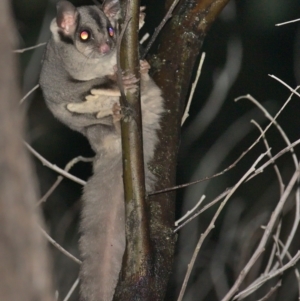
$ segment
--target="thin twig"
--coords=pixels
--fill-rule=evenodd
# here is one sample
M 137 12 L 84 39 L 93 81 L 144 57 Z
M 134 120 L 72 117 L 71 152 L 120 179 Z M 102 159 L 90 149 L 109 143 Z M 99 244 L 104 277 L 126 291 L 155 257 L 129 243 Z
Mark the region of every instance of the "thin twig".
M 187 211 L 187 213 L 179 219 L 176 221 L 175 222 L 175 226 L 177 227 L 180 222 L 181 222 L 193 213 L 202 203 L 205 198 L 205 195 L 202 195 L 202 196 L 198 202 L 191 210 Z
M 290 232 L 286 242 L 282 251 L 280 255 L 281 259 L 283 259 L 287 252 L 290 246 L 298 228 L 300 219 L 300 201 L 298 196 L 297 195 L 299 195 L 299 188 L 297 188 L 296 194 L 296 205 L 295 216 L 293 226 Z M 276 263 L 272 270 L 275 269 L 277 264 Z M 299 177 L 297 181 L 299 185 Z
M 272 250 L 268 260 L 268 263 L 265 269 L 264 274 L 266 274 L 270 271 L 271 267 L 272 264 L 275 256 L 276 250 L 276 246 L 277 245 L 273 244 Z M 279 237 L 281 230 L 282 223 L 282 219 L 281 219 L 277 227 L 275 237 L 277 239 L 279 239 Z
M 38 159 L 42 162 L 42 164 L 55 171 L 65 177 L 79 184 L 84 185 L 86 184 L 86 181 L 84 181 L 77 177 L 65 171 L 57 166 L 53 164 L 52 164 L 47 160 L 31 147 L 28 143 L 24 142 L 25 145 L 30 152 Z
M 300 249 L 293 258 L 287 263 L 282 267 L 273 272 L 266 275 L 264 275 L 258 280 L 261 280 L 255 284 L 257 285 L 249 287 L 238 294 L 232 299 L 235 300 L 240 300 L 244 298 L 261 286 L 267 281 L 281 274 L 285 271 L 293 266 L 299 261 L 300 257 Z
M 283 139 L 286 143 L 288 146 L 291 143 L 284 131 L 276 120 L 277 115 L 274 119 L 271 115 L 255 98 L 248 94 L 237 99 L 235 100 L 237 101 L 241 99 L 247 99 L 250 101 L 264 113 L 265 117 L 271 121 L 277 129 L 278 131 L 281 135 Z M 295 164 L 299 165 L 298 164 L 298 161 L 294 154 L 294 150 L 292 149 L 291 148 L 291 153 L 292 153 Z M 286 106 L 288 102 L 290 102 L 293 92 L 289 97 L 285 103 L 283 108 Z M 300 87 L 299 86 L 295 88 L 297 89 L 296 90 Z M 265 135 L 265 130 L 264 133 Z
M 239 157 L 234 163 L 235 164 L 241 160 L 250 150 L 254 148 L 255 145 L 259 142 L 262 137 L 269 129 L 273 124 L 274 122 L 278 117 L 287 105 L 289 103 L 290 99 L 288 99 L 283 105 L 272 120 L 260 135 L 252 144 L 246 151 L 242 153 Z M 241 96 L 235 99 L 235 102 L 239 101 L 240 99 L 247 98 L 249 99 L 252 96 L 248 94 L 249 95 Z
M 262 298 L 257 301 L 265 301 L 270 298 L 275 291 L 277 291 L 277 289 L 281 286 L 282 282 L 280 279 L 275 286 L 271 288 L 269 292 Z
M 26 51 L 32 50 L 45 45 L 48 43 L 44 42 L 42 43 L 40 43 L 34 46 L 29 47 L 21 49 L 15 50 L 12 52 L 17 53 L 24 53 Z
M 208 176 L 201 179 L 184 184 L 178 185 L 173 187 L 160 190 L 152 192 L 149 193 L 150 196 L 162 193 L 170 192 L 174 190 L 184 188 L 198 183 L 212 179 L 224 174 L 225 173 L 234 167 L 242 157 L 249 149 L 247 149 L 234 163 L 222 171 L 213 175 L 214 176 Z M 300 139 L 298 139 L 289 146 L 283 149 L 275 155 L 273 156 L 272 160 L 269 160 L 265 162 L 262 166 L 257 169 L 253 175 L 249 177 L 248 181 L 254 177 L 258 174 L 262 173 L 264 169 L 268 166 L 273 163 L 273 161 L 277 159 L 283 155 L 284 154 L 288 152 L 300 143 Z
M 298 269 L 296 267 L 295 270 L 295 275 L 297 279 L 298 287 L 298 300 L 300 300 L 300 274 Z M 290 261 L 292 258 L 291 254 L 287 251 L 286 255 Z M 283 242 L 279 239 L 278 238 L 278 242 L 281 247 L 284 248 L 284 246 Z
M 271 161 L 272 159 L 273 161 L 273 166 L 278 180 L 280 191 L 280 196 L 282 196 L 284 190 L 284 186 L 281 174 L 278 167 L 273 158 L 271 152 L 268 142 L 262 129 L 258 123 L 256 121 L 252 120 L 251 122 L 256 126 L 263 135 L 263 141 L 267 150 L 268 150 L 268 155 Z M 265 270 L 265 274 L 269 271 L 273 261 L 275 255 L 278 255 L 280 262 L 280 256 L 278 246 L 276 242 L 276 239 L 278 239 L 280 234 L 282 222 L 280 221 L 277 227 L 276 233 L 274 237 L 275 242 L 272 248 L 271 254 L 270 254 L 267 266 Z M 269 114 L 265 109 L 265 108 L 262 109 L 265 111 L 265 115 Z M 277 126 L 279 126 L 276 121 L 275 121 Z M 278 252 L 276 254 L 276 250 L 277 248 Z M 283 136 L 286 134 L 283 131 L 284 135 Z
M 39 226 L 39 228 L 42 233 L 53 246 L 54 246 L 60 251 L 75 262 L 80 265 L 81 265 L 82 261 L 78 259 L 73 255 L 70 253 L 55 241 L 46 231 Z
M 21 105 L 29 95 L 31 95 L 35 90 L 39 88 L 39 84 L 38 84 L 32 88 L 20 101 L 19 104 Z
M 191 90 L 188 101 L 186 106 L 185 111 L 182 118 L 181 125 L 181 127 L 189 116 L 189 113 L 190 107 L 194 94 L 199 78 L 201 74 L 202 68 L 205 58 L 206 55 L 204 51 L 201 56 L 201 57 L 197 71 L 196 77 L 195 80 L 192 85 Z
M 255 171 L 255 167 L 262 159 L 266 154 L 265 152 L 265 154 L 261 154 L 251 167 L 237 183 L 230 191 L 224 200 L 220 205 L 207 228 L 204 233 L 202 233 L 194 251 L 193 255 L 190 262 L 188 266 L 187 272 L 184 279 L 179 296 L 177 300 L 178 301 L 182 301 L 190 275 L 195 263 L 196 259 L 204 240 L 210 232 L 215 226 L 214 224 L 219 215 L 229 199 L 238 188 L 247 178 L 251 173 Z
M 66 296 L 63 300 L 64 301 L 68 301 L 74 291 L 78 285 L 79 283 L 79 278 L 77 278 L 72 286 Z
M 36 206 L 38 206 L 47 200 L 48 198 L 62 181 L 65 178 L 62 176 L 58 176 L 56 181 L 55 182 L 49 189 L 45 194 L 39 201 Z M 67 164 L 64 169 L 67 173 L 76 163 L 81 162 L 91 162 L 95 159 L 93 158 L 88 158 L 80 156 L 79 156 L 75 158 L 74 158 L 69 162 Z
M 280 248 L 278 242 L 278 240 L 274 234 L 273 236 L 272 236 L 275 243 L 276 248 L 276 252 L 275 254 L 279 263 L 279 264 L 281 268 L 283 267 L 283 263 L 281 258 L 280 255 Z
M 157 37 L 160 32 L 166 23 L 172 16 L 173 11 L 177 5 L 180 0 L 174 0 L 173 4 L 170 7 L 168 11 L 163 19 L 159 25 L 155 30 L 153 35 L 148 43 L 144 53 L 142 57 L 142 59 L 144 59 Z
M 299 97 L 300 97 L 300 94 L 295 90 L 297 89 L 294 89 L 291 87 L 286 83 L 285 82 L 274 75 L 269 74 L 270 77 L 276 80 L 289 89 L 291 92 Z
M 300 143 L 300 139 L 297 140 L 277 153 L 277 154 L 272 157 L 272 160 L 270 160 L 266 161 L 263 165 L 259 167 L 256 171 L 248 180 L 253 178 L 254 177 L 258 174 L 262 173 L 264 169 L 268 166 L 273 163 L 274 160 L 276 160 L 283 155 L 288 152 L 293 148 Z
M 280 190 L 280 194 L 281 196 L 284 190 L 284 185 L 281 174 L 277 165 L 273 159 L 271 152 L 271 148 L 270 148 L 267 140 L 264 133 L 263 132 L 262 128 L 260 126 L 255 120 L 251 120 L 251 121 L 259 130 L 263 136 L 262 136 L 265 146 L 268 151 L 268 155 L 271 161 L 272 159 L 273 161 L 272 163 L 274 168 L 279 184 Z
M 199 215 L 221 200 L 222 199 L 229 194 L 232 188 L 229 188 L 221 194 L 208 204 L 206 205 L 200 210 L 191 217 L 184 222 L 176 228 L 174 229 L 174 233 L 178 232 L 178 231 L 188 223 L 192 221 L 194 219 Z
M 251 294 L 255 291 L 261 286 L 270 278 L 266 277 L 269 275 L 273 275 L 274 272 L 265 271 L 258 279 L 257 279 L 252 283 L 244 290 L 239 293 L 240 296 L 238 300 L 241 300 Z M 297 279 L 298 285 L 298 289 L 299 295 L 300 297 L 300 277 L 299 272 L 297 268 L 295 268 L 295 274 Z M 284 248 L 284 244 L 282 242 L 278 237 L 274 237 L 274 238 L 281 247 Z M 289 261 L 293 260 L 292 259 L 292 257 L 288 251 L 285 256 L 288 257 Z M 272 278 L 274 276 L 270 277 Z
M 275 24 L 275 26 L 280 26 L 288 24 L 293 23 L 300 21 L 300 19 L 293 19 L 295 20 L 288 21 L 281 23 Z
M 243 49 L 241 39 L 240 37 L 233 37 L 228 40 L 226 48 L 226 58 L 224 67 L 220 71 L 213 84 L 213 87 L 208 97 L 198 113 L 194 116 L 186 130 L 184 141 L 188 150 L 194 142 L 199 139 L 216 117 L 227 98 L 228 94 L 238 75 L 241 68 Z
M 237 163 L 243 159 L 245 155 L 253 149 L 255 145 L 259 142 L 262 137 L 262 135 L 266 133 L 271 126 L 278 117 L 289 102 L 290 98 L 283 104 L 283 105 L 269 124 L 264 130 L 262 134 L 240 155 L 233 163 L 223 170 L 211 176 L 208 176 L 198 180 L 187 183 L 156 191 L 153 191 L 149 193 L 150 196 L 162 193 L 170 192 L 179 189 L 183 188 L 202 182 L 218 177 L 222 175 L 230 170 L 235 167 Z M 240 100 L 240 99 L 247 98 L 247 99 L 251 98 L 251 95 L 247 95 L 241 96 L 235 99 L 236 102 Z M 259 173 L 257 171 L 253 176 L 254 176 Z M 290 147 L 289 150 L 292 150 L 292 147 Z M 300 98 L 300 94 L 297 93 L 299 96 Z M 262 172 L 262 170 L 259 171 Z
M 238 100 L 242 99 L 246 99 L 250 101 L 258 108 L 264 113 L 265 117 L 271 121 L 279 132 L 283 139 L 286 143 L 288 145 L 292 144 L 291 143 L 284 131 L 276 120 L 271 115 L 266 109 L 266 108 L 261 105 L 255 98 L 250 95 L 247 95 L 242 98 L 236 99 Z M 295 165 L 296 169 L 298 165 L 298 161 L 296 156 L 295 155 L 293 148 L 291 148 L 290 152 L 291 152 Z M 287 103 L 290 101 L 293 94 L 291 94 L 288 99 L 286 103 Z M 284 189 L 284 187 L 281 187 L 281 195 L 282 193 L 282 189 Z M 264 135 L 265 135 L 265 132 L 260 132 Z
M 281 254 L 281 259 L 283 259 L 287 251 L 290 246 L 298 228 L 300 220 L 300 192 L 299 188 L 297 188 L 296 193 L 296 204 L 295 217 L 294 221 L 293 226 L 289 235 L 286 243 Z M 271 77 L 275 79 L 288 88 L 292 93 L 292 94 L 296 94 L 300 98 L 300 94 L 296 91 L 299 87 L 298 85 L 295 90 L 291 88 L 291 87 L 281 80 L 272 74 Z M 284 131 L 281 128 L 277 122 L 276 121 L 275 125 L 278 129 L 286 143 L 290 147 L 291 143 Z M 297 170 L 298 163 L 299 161 L 292 147 L 291 152 L 295 167 Z M 291 99 L 292 95 L 288 98 L 288 102 Z M 277 268 L 277 264 L 276 263 L 273 269 Z M 300 180 L 298 177 L 298 184 Z
M 38 202 L 36 205 L 37 207 L 41 205 L 42 203 L 46 202 L 46 201 L 49 197 L 54 191 L 62 181 L 64 178 L 63 176 L 59 175 L 57 178 L 57 179 L 54 183 L 45 194 Z
M 283 194 L 278 203 L 274 211 L 271 216 L 265 231 L 257 248 L 252 256 L 248 262 L 239 275 L 237 279 L 234 284 L 230 290 L 222 300 L 223 301 L 229 301 L 233 296 L 239 288 L 244 279 L 260 255 L 264 250 L 266 244 L 277 220 L 282 211 L 284 205 L 294 186 L 299 176 L 299 166 L 297 170 L 293 175 Z

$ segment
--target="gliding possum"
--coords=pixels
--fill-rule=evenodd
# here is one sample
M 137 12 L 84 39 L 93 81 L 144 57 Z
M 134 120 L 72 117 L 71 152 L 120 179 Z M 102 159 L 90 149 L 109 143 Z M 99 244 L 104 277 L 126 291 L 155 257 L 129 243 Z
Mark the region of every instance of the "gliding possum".
M 116 52 L 117 24 L 120 14 L 120 3 L 116 0 L 105 0 L 101 7 L 95 6 L 84 6 L 77 8 L 67 1 L 60 1 L 57 5 L 57 16 L 51 23 L 50 29 L 52 34 L 45 51 L 40 78 L 40 84 L 47 105 L 55 117 L 72 129 L 85 135 L 96 154 L 93 164 L 93 174 L 84 188 L 80 232 L 81 230 L 80 247 L 81 256 L 83 261 L 80 274 L 81 284 L 81 299 L 85 301 L 108 301 L 112 300 L 121 267 L 125 246 L 125 229 L 124 192 L 122 174 L 122 163 L 121 140 L 119 126 L 122 116 L 120 112 L 119 97 L 120 93 L 116 83 L 115 64 L 116 66 Z M 163 100 L 160 90 L 148 74 L 149 65 L 144 60 L 141 64 L 141 99 L 146 185 L 147 190 L 153 189 L 155 178 L 148 168 L 148 163 L 152 159 L 155 147 L 158 140 L 157 132 L 160 128 L 159 122 L 164 111 Z M 133 76 L 123 77 L 124 89 L 132 89 L 136 81 Z

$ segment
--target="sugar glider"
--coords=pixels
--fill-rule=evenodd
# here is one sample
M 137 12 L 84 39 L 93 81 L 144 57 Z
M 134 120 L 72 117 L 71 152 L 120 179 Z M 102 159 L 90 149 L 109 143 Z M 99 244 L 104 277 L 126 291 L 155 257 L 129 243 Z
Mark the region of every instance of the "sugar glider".
M 116 0 L 105 0 L 101 7 L 95 6 L 84 6 L 76 8 L 68 1 L 58 1 L 56 18 L 51 22 L 50 29 L 52 34 L 45 51 L 40 77 L 40 84 L 47 105 L 55 117 L 72 129 L 77 131 L 86 136 L 96 154 L 93 165 L 93 174 L 84 188 L 80 232 L 81 230 L 80 247 L 81 256 L 83 261 L 80 274 L 81 282 L 81 300 L 88 301 L 108 301 L 112 300 L 121 267 L 125 246 L 124 190 L 122 176 L 122 160 L 120 131 L 116 125 L 120 122 L 119 103 L 119 91 L 117 87 L 115 74 L 116 56 L 117 22 L 120 15 L 120 3 Z M 147 70 L 149 67 L 146 62 L 141 62 L 141 100 L 146 183 L 146 190 L 153 189 L 155 178 L 148 168 L 148 163 L 152 159 L 158 139 L 157 132 L 160 128 L 160 119 L 165 110 L 160 90 L 148 74 Z

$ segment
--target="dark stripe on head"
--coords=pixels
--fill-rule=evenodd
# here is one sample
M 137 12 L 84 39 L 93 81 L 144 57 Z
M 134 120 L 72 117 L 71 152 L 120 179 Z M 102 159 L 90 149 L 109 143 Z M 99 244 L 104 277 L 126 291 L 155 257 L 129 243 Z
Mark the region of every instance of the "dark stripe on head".
M 76 21 L 76 25 L 75 34 L 77 34 L 78 33 L 80 24 L 81 18 L 80 14 L 77 14 Z
M 69 36 L 64 35 L 64 34 L 63 32 L 59 30 L 58 33 L 60 37 L 60 40 L 65 43 L 68 44 L 69 44 L 73 45 L 74 43 L 71 37 Z
M 95 21 L 99 28 L 100 28 L 106 27 L 106 23 L 105 25 L 99 13 L 100 11 L 100 9 L 98 13 L 94 8 L 90 7 L 88 8 L 88 12 L 94 21 Z

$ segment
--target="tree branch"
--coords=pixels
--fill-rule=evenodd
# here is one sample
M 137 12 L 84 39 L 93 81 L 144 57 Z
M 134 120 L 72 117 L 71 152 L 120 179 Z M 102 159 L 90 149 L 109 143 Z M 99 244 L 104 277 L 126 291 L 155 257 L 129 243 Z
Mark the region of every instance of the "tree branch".
M 119 283 L 116 290 L 114 300 L 151 300 L 151 283 L 152 257 L 150 243 L 150 232 L 145 199 L 145 181 L 142 136 L 141 107 L 140 103 L 139 88 L 136 92 L 126 91 L 126 100 L 121 102 L 129 107 L 122 107 L 123 117 L 121 123 L 123 166 L 123 174 L 125 198 L 126 242 L 126 246 Z M 126 19 L 123 26 L 127 26 L 121 43 L 120 64 L 122 70 L 129 74 L 134 74 L 137 79 L 140 77 L 140 73 L 138 47 L 139 8 L 140 4 L 138 0 L 134 0 L 126 1 L 121 1 L 123 11 L 126 11 Z

